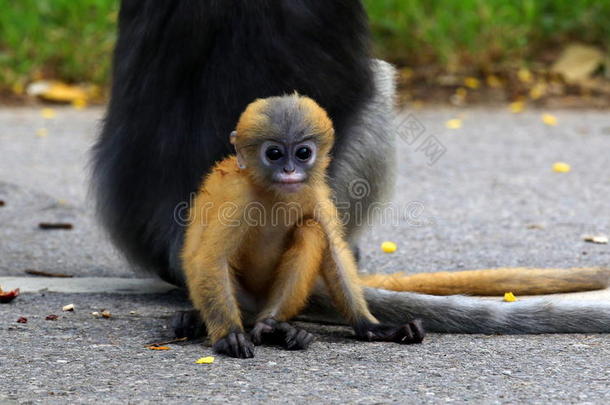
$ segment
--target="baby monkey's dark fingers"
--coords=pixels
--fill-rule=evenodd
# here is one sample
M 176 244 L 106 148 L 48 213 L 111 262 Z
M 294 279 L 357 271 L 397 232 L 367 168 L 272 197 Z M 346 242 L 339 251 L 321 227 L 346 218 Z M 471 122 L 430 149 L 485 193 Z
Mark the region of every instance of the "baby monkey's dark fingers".
M 355 328 L 357 338 L 361 340 L 372 341 L 385 341 L 406 344 L 421 343 L 426 335 L 421 320 L 417 319 L 406 324 L 400 325 L 394 325 L 367 323 L 366 324 L 358 325 Z
M 213 346 L 213 349 L 218 353 L 238 358 L 250 358 L 254 357 L 254 344 L 249 339 L 249 337 L 242 332 L 234 332 L 217 341 Z

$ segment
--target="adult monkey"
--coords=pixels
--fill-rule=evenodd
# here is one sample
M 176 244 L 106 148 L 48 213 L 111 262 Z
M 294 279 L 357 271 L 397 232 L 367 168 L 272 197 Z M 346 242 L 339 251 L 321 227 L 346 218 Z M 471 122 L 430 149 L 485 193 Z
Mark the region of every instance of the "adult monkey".
M 336 140 L 330 172 L 332 186 L 339 206 L 350 201 L 350 182 L 364 179 L 370 186 L 370 193 L 359 203 L 365 209 L 372 202 L 381 199 L 391 182 L 394 143 L 391 125 L 393 116 L 393 70 L 389 65 L 369 60 L 367 17 L 359 0 L 179 0 L 123 0 L 119 17 L 119 33 L 114 58 L 112 95 L 102 133 L 93 151 L 93 183 L 100 217 L 116 245 L 136 264 L 175 284 L 184 285 L 180 256 L 184 229 L 175 219 L 175 209 L 186 202 L 212 164 L 232 152 L 227 136 L 233 129 L 242 110 L 254 99 L 297 91 L 316 100 L 329 114 L 335 124 Z M 373 313 L 383 321 L 398 321 L 410 317 L 422 317 L 430 331 L 471 332 L 591 332 L 610 331 L 610 305 L 533 302 L 518 302 L 506 307 L 494 302 L 479 303 L 465 297 L 439 297 L 367 289 L 367 299 Z M 323 291 L 312 297 L 312 308 L 325 316 L 333 312 Z M 345 230 L 352 245 L 357 241 L 358 228 L 351 222 Z

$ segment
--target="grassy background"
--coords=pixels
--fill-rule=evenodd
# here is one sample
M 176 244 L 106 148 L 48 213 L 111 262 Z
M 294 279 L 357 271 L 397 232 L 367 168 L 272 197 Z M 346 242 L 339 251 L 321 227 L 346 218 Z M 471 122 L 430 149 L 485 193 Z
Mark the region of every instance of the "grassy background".
M 412 66 L 431 64 L 450 71 L 464 66 L 485 69 L 525 64 L 536 59 L 549 49 L 556 48 L 563 42 L 576 40 L 600 46 L 607 51 L 610 47 L 610 0 L 364 0 L 371 17 L 376 50 L 379 55 L 396 63 Z M 115 34 L 118 0 L 0 0 L 0 88 L 18 91 L 29 81 L 39 78 L 57 78 L 70 82 L 107 83 L 110 67 L 110 56 Z

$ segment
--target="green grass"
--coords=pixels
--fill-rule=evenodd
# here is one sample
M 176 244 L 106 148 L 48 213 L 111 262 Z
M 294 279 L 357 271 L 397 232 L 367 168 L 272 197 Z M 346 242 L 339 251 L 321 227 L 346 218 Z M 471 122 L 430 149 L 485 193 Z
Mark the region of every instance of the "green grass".
M 610 49 L 610 0 L 364 0 L 370 15 L 375 39 L 376 52 L 381 56 L 394 62 L 409 65 L 433 64 L 449 70 L 463 66 L 483 69 L 504 64 L 521 64 L 537 58 L 539 54 L 563 42 L 577 40 Z M 0 89 L 18 86 L 38 77 L 58 78 L 70 82 L 107 83 L 110 70 L 111 52 L 114 40 L 118 0 L 0 0 Z
M 484 68 L 497 63 L 520 62 L 535 59 L 539 53 L 566 41 L 580 41 L 600 46 L 608 51 L 610 44 L 610 0 L 400 0 L 365 0 L 372 24 L 377 52 L 386 58 L 411 65 L 426 63 L 435 63 L 447 68 L 466 65 Z
M 118 6 L 118 0 L 0 0 L 0 87 L 12 87 L 16 84 L 22 84 L 36 77 L 51 77 L 73 82 L 90 82 L 100 84 L 105 83 L 109 75 L 111 60 L 111 53 L 115 38 L 115 28 Z

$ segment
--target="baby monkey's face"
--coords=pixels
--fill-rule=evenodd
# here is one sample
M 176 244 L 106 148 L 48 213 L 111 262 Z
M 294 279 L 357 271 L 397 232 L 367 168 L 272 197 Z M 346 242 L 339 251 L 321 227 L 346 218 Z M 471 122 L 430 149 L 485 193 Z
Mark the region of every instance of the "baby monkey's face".
M 294 141 L 282 142 L 278 140 L 268 140 L 262 143 L 259 149 L 259 159 L 270 185 L 282 192 L 287 193 L 291 193 L 299 191 L 309 178 L 309 172 L 314 166 L 316 162 L 317 152 L 317 145 L 310 139 L 295 139 Z

